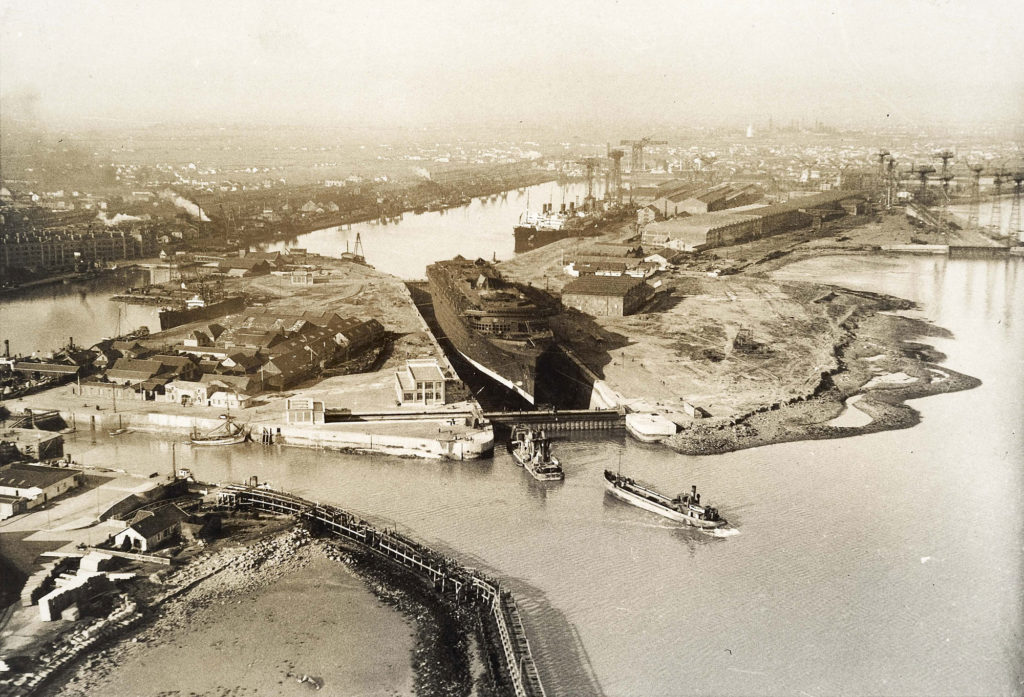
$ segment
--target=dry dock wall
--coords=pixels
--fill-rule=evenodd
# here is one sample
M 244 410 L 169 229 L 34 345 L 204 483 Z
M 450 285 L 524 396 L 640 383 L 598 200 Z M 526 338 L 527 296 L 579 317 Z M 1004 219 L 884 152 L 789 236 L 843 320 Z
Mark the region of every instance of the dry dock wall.
M 298 426 L 284 422 L 260 422 L 252 425 L 252 438 L 258 442 L 263 441 L 264 432 L 270 436 L 267 442 L 293 446 L 381 453 L 403 456 L 465 460 L 482 457 L 494 448 L 493 431 L 489 428 L 469 432 L 461 435 L 438 438 L 369 433 L 347 425 L 344 429 L 333 426 Z M 224 424 L 223 419 L 199 418 L 186 415 L 157 413 L 132 413 L 129 418 L 111 412 L 99 413 L 82 412 L 61 412 L 65 421 L 78 429 L 101 429 L 116 428 L 121 425 L 132 430 L 158 433 L 167 432 L 186 434 L 196 431 L 208 432 Z

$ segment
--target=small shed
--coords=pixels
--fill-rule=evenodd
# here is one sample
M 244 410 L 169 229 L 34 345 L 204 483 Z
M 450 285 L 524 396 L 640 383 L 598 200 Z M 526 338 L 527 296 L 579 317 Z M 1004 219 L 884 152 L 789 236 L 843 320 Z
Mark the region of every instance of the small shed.
M 123 530 L 115 535 L 114 542 L 116 547 L 126 551 L 137 551 L 146 552 L 154 549 L 179 535 L 182 521 L 188 520 L 189 515 L 172 503 L 155 510 L 146 510 L 138 512 L 128 521 L 128 526 Z

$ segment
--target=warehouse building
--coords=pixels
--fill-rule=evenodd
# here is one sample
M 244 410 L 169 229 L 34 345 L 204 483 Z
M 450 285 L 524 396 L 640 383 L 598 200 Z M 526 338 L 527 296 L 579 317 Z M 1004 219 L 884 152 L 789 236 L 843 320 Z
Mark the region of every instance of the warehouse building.
M 562 302 L 564 306 L 573 308 L 593 316 L 625 316 L 633 313 L 651 297 L 653 290 L 644 280 L 625 276 L 591 276 L 582 276 L 566 285 L 562 294 Z
M 809 225 L 819 216 L 843 215 L 847 210 L 863 210 L 863 206 L 851 205 L 851 202 L 863 201 L 863 194 L 855 191 L 831 191 L 766 206 L 746 207 L 738 211 L 709 213 L 652 223 L 645 228 L 642 240 L 644 246 L 662 246 L 684 251 L 695 251 L 734 244 L 770 236 Z
M 80 470 L 32 464 L 14 463 L 0 469 L 0 496 L 7 505 L 3 506 L 5 516 L 13 512 L 31 509 L 63 494 L 79 485 L 82 473 Z M 20 499 L 21 503 L 13 503 Z

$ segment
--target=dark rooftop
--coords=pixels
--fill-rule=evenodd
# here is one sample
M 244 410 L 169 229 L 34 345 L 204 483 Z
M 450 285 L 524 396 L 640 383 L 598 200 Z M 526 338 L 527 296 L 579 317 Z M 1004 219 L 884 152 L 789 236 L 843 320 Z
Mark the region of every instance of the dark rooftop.
M 631 277 L 584 276 L 574 280 L 565 286 L 562 292 L 563 296 L 571 294 L 584 295 L 619 296 L 624 296 L 631 290 L 639 285 L 645 284 L 643 280 Z

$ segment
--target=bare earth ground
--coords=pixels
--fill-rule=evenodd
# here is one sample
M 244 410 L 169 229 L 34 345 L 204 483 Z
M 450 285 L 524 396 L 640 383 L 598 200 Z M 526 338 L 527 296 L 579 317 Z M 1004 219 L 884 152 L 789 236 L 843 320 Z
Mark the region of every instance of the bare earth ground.
M 635 315 L 593 318 L 571 310 L 551 322 L 557 336 L 633 410 L 661 413 L 683 428 L 668 444 L 684 452 L 708 453 L 805 438 L 827 438 L 912 425 L 918 417 L 902 400 L 971 387 L 978 381 L 933 364 L 941 357 L 923 350 L 913 339 L 942 331 L 924 323 L 878 313 L 913 308 L 912 302 L 818 284 L 769 278 L 768 273 L 803 257 L 829 255 L 867 256 L 883 245 L 945 242 L 942 237 L 911 226 L 901 215 L 848 218 L 826 224 L 822 230 L 804 229 L 688 257 L 677 271 L 659 275 L 651 281 L 661 281 L 654 299 Z M 516 279 L 556 291 L 571 279 L 560 268 L 580 242 L 565 239 L 502 264 L 503 271 Z M 843 402 L 875 376 L 901 372 L 910 379 L 903 384 L 876 381 L 857 406 L 873 420 L 860 427 L 835 427 L 827 423 L 844 411 Z M 962 232 L 953 234 L 953 244 L 992 244 L 983 234 Z M 684 409 L 684 402 L 706 409 L 712 419 L 694 420 Z M 625 231 L 606 239 L 621 239 Z
M 385 607 L 349 568 L 328 558 L 323 544 L 288 532 L 243 549 L 234 548 L 194 562 L 177 573 L 199 575 L 230 558 L 229 567 L 203 580 L 184 594 L 159 606 L 155 619 L 132 636 L 86 658 L 74 672 L 44 694 L 66 697 L 99 695 L 210 696 L 301 695 L 322 687 L 323 694 L 388 696 L 413 694 L 414 673 L 409 662 L 414 643 L 413 629 L 398 611 Z

